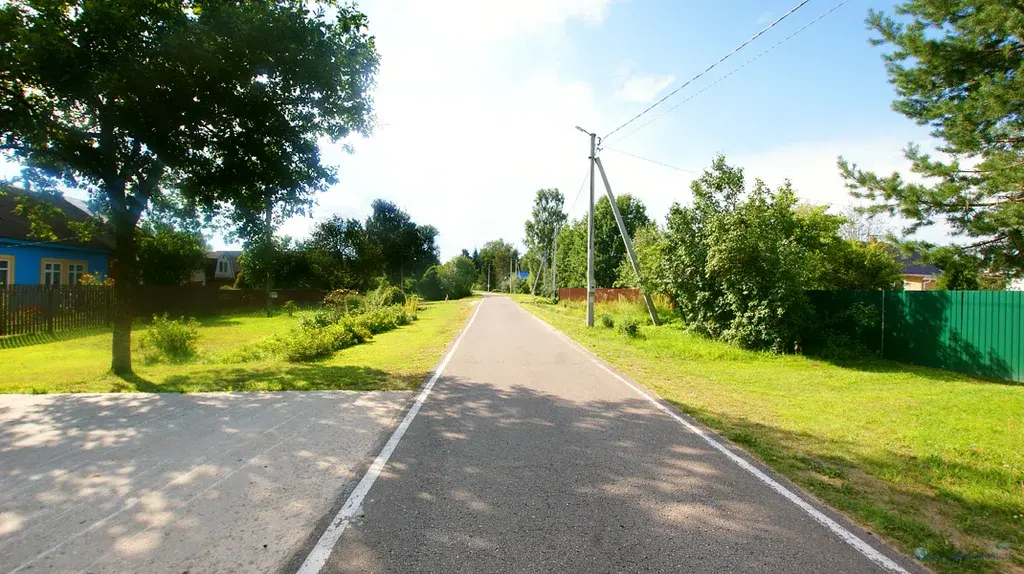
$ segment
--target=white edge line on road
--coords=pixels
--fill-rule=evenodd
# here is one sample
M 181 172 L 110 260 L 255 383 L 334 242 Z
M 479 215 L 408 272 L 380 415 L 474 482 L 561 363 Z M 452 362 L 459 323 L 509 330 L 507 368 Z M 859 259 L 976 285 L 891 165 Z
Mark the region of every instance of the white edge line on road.
M 482 299 L 477 305 L 474 313 L 436 369 L 397 428 L 350 495 L 341 509 L 321 536 L 300 567 L 297 574 L 318 574 L 322 569 L 338 541 L 352 518 L 358 513 L 363 501 L 401 440 L 464 337 L 469 330 L 484 302 Z
M 535 319 L 609 375 L 628 386 L 660 410 L 697 435 L 740 467 L 754 476 L 769 487 L 787 499 L 873 562 L 889 571 L 904 574 L 910 574 L 904 568 L 877 550 L 865 541 L 817 509 L 798 495 L 775 480 L 722 444 L 699 427 L 691 423 L 627 379 L 610 369 L 594 355 L 563 333 L 539 317 L 516 304 L 518 308 Z

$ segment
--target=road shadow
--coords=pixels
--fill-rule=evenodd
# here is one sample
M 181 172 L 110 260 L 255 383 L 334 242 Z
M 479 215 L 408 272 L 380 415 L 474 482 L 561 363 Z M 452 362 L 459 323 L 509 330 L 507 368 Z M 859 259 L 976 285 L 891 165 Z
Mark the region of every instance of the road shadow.
M 753 477 L 640 397 L 612 400 L 566 398 L 521 386 L 503 387 L 446 375 L 439 383 L 365 501 L 364 512 L 345 533 L 328 566 L 332 572 L 520 571 L 724 571 L 767 572 L 820 571 L 824 563 L 833 571 L 867 572 L 866 559 Z

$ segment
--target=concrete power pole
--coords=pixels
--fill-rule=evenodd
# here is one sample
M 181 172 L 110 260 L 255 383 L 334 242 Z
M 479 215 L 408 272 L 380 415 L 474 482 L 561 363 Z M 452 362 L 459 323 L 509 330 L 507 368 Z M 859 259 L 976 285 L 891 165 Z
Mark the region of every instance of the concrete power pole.
M 590 136 L 590 162 L 588 216 L 587 275 L 587 310 L 586 325 L 591 328 L 594 324 L 595 287 L 594 270 L 594 237 L 595 233 L 594 226 L 595 165 L 596 153 L 596 133 L 591 133 L 576 125 L 578 130 Z
M 265 202 L 265 242 L 266 240 L 265 252 L 269 260 L 271 255 L 272 229 L 272 208 L 273 204 L 270 192 L 268 190 Z M 266 274 L 265 282 L 266 316 L 270 317 L 272 313 L 271 310 L 271 265 L 266 264 L 265 270 Z
M 551 258 L 552 256 L 551 271 L 551 278 L 552 298 L 557 300 L 558 293 L 557 288 L 556 273 L 557 275 L 557 240 L 559 229 L 556 228 L 554 233 Z

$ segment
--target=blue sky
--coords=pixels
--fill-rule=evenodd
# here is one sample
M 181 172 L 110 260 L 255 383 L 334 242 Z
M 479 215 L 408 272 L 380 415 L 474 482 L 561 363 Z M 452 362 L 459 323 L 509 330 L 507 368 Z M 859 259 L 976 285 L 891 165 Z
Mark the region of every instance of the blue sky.
M 499 237 L 519 241 L 536 188 L 559 187 L 571 206 L 586 170 L 587 138 L 572 128 L 577 124 L 604 134 L 687 80 L 792 7 L 796 1 L 694 0 L 541 0 L 510 3 L 460 1 L 435 3 L 383 1 L 361 3 L 377 36 L 382 59 L 376 106 L 381 126 L 370 139 L 355 142 L 353 156 L 332 155 L 342 166 L 341 183 L 319 201 L 318 218 L 335 212 L 364 217 L 371 198 L 383 195 L 407 209 L 416 220 L 438 226 L 443 259 Z M 806 200 L 839 206 L 851 202 L 835 167 L 838 154 L 880 171 L 907 170 L 901 149 L 910 141 L 927 142 L 927 131 L 891 110 L 893 92 L 886 78 L 879 48 L 871 46 L 864 21 L 870 8 L 891 11 L 892 3 L 850 0 L 846 5 L 654 123 L 610 147 L 700 172 L 719 152 L 774 187 L 788 177 Z M 602 154 L 615 192 L 638 195 L 660 221 L 673 201 L 688 202 L 691 175 L 608 151 Z M 839 0 L 812 0 L 777 27 L 655 109 L 650 117 L 689 97 L 836 5 Z M 300 236 L 309 229 L 309 219 L 287 223 L 283 231 Z M 573 218 L 585 213 L 585 199 L 572 209 Z M 941 241 L 944 232 L 934 229 L 923 236 Z
M 382 57 L 375 97 L 378 127 L 370 138 L 352 140 L 353 154 L 345 154 L 338 145 L 324 145 L 325 159 L 339 166 L 339 183 L 320 197 L 312 218 L 296 218 L 285 223 L 278 232 L 298 237 L 307 235 L 315 220 L 335 215 L 364 218 L 373 199 L 384 196 L 407 210 L 416 221 L 438 227 L 443 260 L 499 237 L 519 243 L 536 188 L 559 187 L 572 205 L 587 167 L 587 138 L 572 128 L 577 124 L 604 134 L 675 88 L 792 7 L 798 0 L 521 0 L 517 2 L 370 0 L 359 3 L 367 14 Z M 838 154 L 879 171 L 908 170 L 901 149 L 910 141 L 927 143 L 927 131 L 890 110 L 893 92 L 886 79 L 880 48 L 871 46 L 864 22 L 869 8 L 891 11 L 891 1 L 851 0 L 829 16 L 654 123 L 610 147 L 700 172 L 719 151 L 746 170 L 749 181 L 758 176 L 774 187 L 789 177 L 801 198 L 839 206 L 851 202 L 835 167 Z M 642 199 L 653 217 L 662 220 L 671 202 L 689 202 L 692 175 L 608 151 L 602 154 L 615 193 L 631 193 Z M 812 0 L 778 26 L 653 111 L 635 126 L 690 96 L 836 5 L 839 0 Z M 572 208 L 572 218 L 586 213 L 583 199 Z M 940 241 L 945 233 L 934 228 L 923 237 Z

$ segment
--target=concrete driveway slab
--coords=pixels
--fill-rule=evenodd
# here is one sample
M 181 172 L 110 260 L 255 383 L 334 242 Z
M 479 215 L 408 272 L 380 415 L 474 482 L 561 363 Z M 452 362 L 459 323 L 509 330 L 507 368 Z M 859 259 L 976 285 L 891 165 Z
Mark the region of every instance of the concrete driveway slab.
M 336 392 L 55 395 L 0 395 L 0 572 L 145 572 L 149 573 L 272 572 L 288 567 L 321 519 L 337 505 L 346 485 L 357 478 L 411 398 L 409 392 Z

